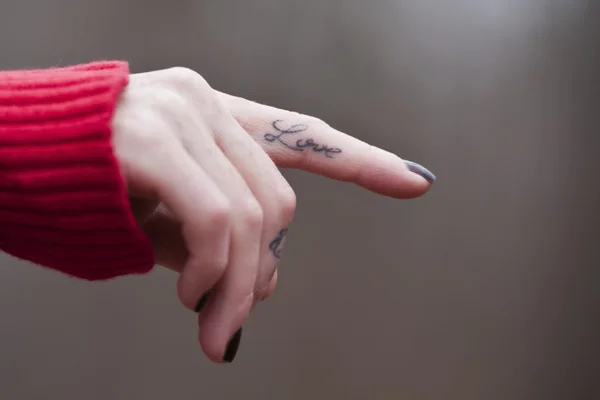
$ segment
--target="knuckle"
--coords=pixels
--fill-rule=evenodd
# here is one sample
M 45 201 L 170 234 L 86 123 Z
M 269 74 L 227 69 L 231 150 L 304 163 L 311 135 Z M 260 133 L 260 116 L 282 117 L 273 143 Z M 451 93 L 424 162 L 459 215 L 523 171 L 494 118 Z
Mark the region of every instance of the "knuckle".
M 246 229 L 254 230 L 262 228 L 264 216 L 263 210 L 257 200 L 252 198 L 245 201 L 243 206 L 240 210 L 240 217 L 242 222 Z
M 175 109 L 175 111 L 184 110 L 186 106 L 186 99 L 182 95 L 180 91 L 169 88 L 162 88 L 156 92 L 155 97 L 156 101 L 154 105 L 159 108 L 159 111 L 168 110 L 171 114 Z
M 220 109 L 217 97 L 209 83 L 198 73 L 191 69 L 183 67 L 174 67 L 169 70 L 169 75 L 168 82 L 178 93 L 183 93 L 205 110 L 211 111 Z
M 193 70 L 189 68 L 185 67 L 173 67 L 166 70 L 168 81 L 173 84 L 183 85 L 184 87 L 188 87 L 192 83 L 201 82 L 205 81 L 200 74 Z
M 219 97 L 206 80 L 200 75 L 191 69 L 183 67 L 175 67 L 168 70 L 164 86 L 168 90 L 180 96 L 178 101 L 175 99 L 170 103 L 169 110 L 176 115 L 181 114 L 183 120 L 189 117 L 189 114 L 200 115 L 204 122 L 210 126 L 214 124 L 222 122 L 229 113 L 227 108 Z
M 282 218 L 290 222 L 296 210 L 297 203 L 297 199 L 294 191 L 288 184 L 285 189 L 281 190 L 278 196 L 278 200 L 282 215 Z
M 202 113 L 205 118 L 211 118 L 215 121 L 220 121 L 225 113 L 225 108 L 212 90 L 201 90 L 197 89 L 192 92 L 191 97 L 192 101 L 197 105 L 198 111 Z
M 213 275 L 214 279 L 218 279 L 226 269 L 228 264 L 228 254 L 225 252 L 215 252 L 207 263 L 212 270 Z
M 206 257 L 206 250 L 203 250 L 203 238 L 205 238 L 207 234 L 212 236 L 221 238 L 227 234 L 228 220 L 227 218 L 215 218 L 215 214 L 206 213 L 206 215 L 187 221 L 182 225 L 181 232 L 185 239 L 191 253 L 203 256 L 203 264 L 205 264 L 207 258 L 211 260 L 215 257 L 212 256 Z
M 152 109 L 157 117 L 163 121 L 162 125 L 166 125 L 168 129 L 163 131 L 166 133 L 178 135 L 185 131 L 184 127 L 189 124 L 190 120 L 189 109 L 189 103 L 181 93 L 171 88 L 167 88 L 158 91 L 156 94 L 156 101 L 153 105 Z
M 210 254 L 205 254 L 197 267 L 202 269 L 200 274 L 201 278 L 200 280 L 202 285 L 207 289 L 213 286 L 220 279 L 227 269 L 228 263 L 228 253 L 217 251 Z
M 220 200 L 211 205 L 207 213 L 206 218 L 207 225 L 216 230 L 222 230 L 226 229 L 229 225 L 231 218 L 232 213 L 230 203 L 226 200 Z

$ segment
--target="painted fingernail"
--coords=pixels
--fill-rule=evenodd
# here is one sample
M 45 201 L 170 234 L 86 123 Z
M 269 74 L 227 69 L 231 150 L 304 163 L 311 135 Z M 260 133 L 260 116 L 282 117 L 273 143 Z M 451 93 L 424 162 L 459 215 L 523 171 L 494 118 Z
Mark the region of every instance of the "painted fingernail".
M 206 292 L 198 301 L 195 307 L 194 311 L 197 313 L 201 311 L 206 304 L 208 300 L 210 293 L 211 292 Z
M 414 173 L 421 176 L 422 177 L 430 183 L 431 183 L 435 182 L 436 178 L 436 176 L 430 171 L 421 165 L 411 161 L 407 161 L 405 160 L 404 162 L 409 170 Z
M 240 328 L 231 338 L 228 343 L 223 359 L 225 362 L 230 363 L 233 361 L 237 353 L 241 339 L 242 335 L 242 328 Z

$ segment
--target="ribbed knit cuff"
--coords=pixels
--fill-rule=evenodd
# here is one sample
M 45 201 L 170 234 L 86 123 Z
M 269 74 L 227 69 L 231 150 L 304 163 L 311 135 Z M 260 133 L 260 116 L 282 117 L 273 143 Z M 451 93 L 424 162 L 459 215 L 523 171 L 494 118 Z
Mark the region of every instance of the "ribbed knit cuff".
M 107 279 L 126 274 L 148 272 L 154 264 L 153 250 L 148 239 L 139 227 L 131 211 L 126 188 L 111 142 L 111 121 L 119 95 L 128 82 L 128 65 L 123 62 L 102 62 L 71 67 L 44 70 L 0 72 L 0 249 L 19 258 L 58 270 L 73 276 L 90 280 Z

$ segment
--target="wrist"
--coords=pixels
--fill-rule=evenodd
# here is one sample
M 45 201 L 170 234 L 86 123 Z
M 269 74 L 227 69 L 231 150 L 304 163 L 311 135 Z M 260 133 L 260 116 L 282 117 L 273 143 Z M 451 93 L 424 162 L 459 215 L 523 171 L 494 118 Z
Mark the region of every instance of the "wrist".
M 86 279 L 104 279 L 128 273 L 145 272 L 153 266 L 152 250 L 147 239 L 137 226 L 130 209 L 125 186 L 111 144 L 111 119 L 119 94 L 128 82 L 128 64 L 121 62 L 103 62 L 57 69 L 26 71 L 12 71 L 0 74 L 0 186 L 3 190 L 0 196 L 0 244 L 3 250 L 18 257 Z

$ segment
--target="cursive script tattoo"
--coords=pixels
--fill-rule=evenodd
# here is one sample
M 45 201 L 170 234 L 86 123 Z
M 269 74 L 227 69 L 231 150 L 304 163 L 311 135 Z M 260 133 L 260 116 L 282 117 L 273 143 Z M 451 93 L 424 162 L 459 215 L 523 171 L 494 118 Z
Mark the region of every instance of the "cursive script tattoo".
M 342 150 L 338 148 L 334 148 L 314 142 L 314 139 L 297 139 L 294 143 L 294 139 L 288 140 L 285 138 L 307 130 L 309 125 L 302 124 L 298 124 L 290 126 L 286 129 L 283 126 L 283 120 L 276 120 L 271 124 L 277 133 L 267 133 L 263 136 L 265 140 L 272 143 L 277 142 L 290 149 L 296 151 L 303 151 L 306 149 L 311 149 L 315 152 L 323 152 L 327 158 L 334 158 L 332 154 L 338 154 L 342 152 Z
M 283 251 L 285 239 L 287 235 L 288 230 L 287 228 L 279 231 L 278 235 L 269 243 L 269 249 L 275 258 L 280 259 Z

